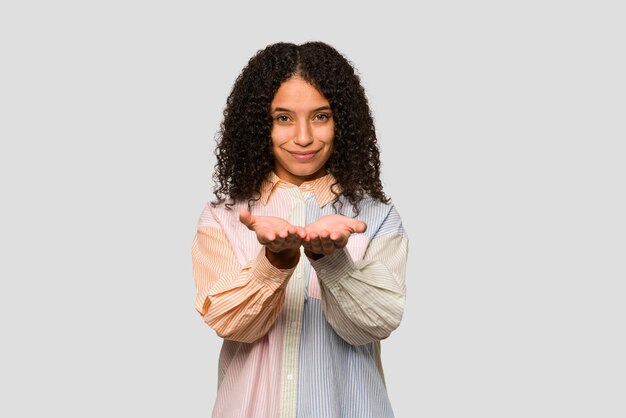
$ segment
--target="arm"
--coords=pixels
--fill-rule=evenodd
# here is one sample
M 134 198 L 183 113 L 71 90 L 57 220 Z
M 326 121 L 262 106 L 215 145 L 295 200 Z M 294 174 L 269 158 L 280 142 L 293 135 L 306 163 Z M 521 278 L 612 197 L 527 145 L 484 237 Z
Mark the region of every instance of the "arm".
M 368 245 L 362 261 L 354 261 L 344 246 L 322 256 L 308 256 L 318 276 L 322 298 L 322 304 L 327 320 L 339 336 L 351 344 L 359 345 L 386 338 L 399 326 L 403 314 L 405 297 L 405 274 L 408 251 L 408 241 L 396 210 L 392 208 Z
M 203 317 L 206 323 L 211 326 L 222 338 L 250 343 L 265 335 L 276 319 L 282 307 L 285 287 L 297 263 L 297 259 L 291 261 L 288 268 L 280 268 L 273 265 L 271 261 L 282 267 L 286 264 L 274 251 L 266 257 L 267 247 L 262 246 L 256 258 L 245 265 L 240 264 L 225 233 L 215 221 L 210 220 L 199 226 L 192 244 L 192 260 L 193 272 L 197 290 L 196 309 Z M 205 212 L 203 216 L 205 220 L 210 216 Z

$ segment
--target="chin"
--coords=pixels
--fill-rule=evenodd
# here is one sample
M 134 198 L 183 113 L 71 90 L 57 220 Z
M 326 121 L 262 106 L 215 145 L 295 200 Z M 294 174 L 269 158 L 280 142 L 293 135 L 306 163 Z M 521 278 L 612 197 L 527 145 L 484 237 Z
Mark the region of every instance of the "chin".
M 298 176 L 305 177 L 309 177 L 314 176 L 320 172 L 319 168 L 314 170 L 298 170 L 292 171 L 293 174 Z

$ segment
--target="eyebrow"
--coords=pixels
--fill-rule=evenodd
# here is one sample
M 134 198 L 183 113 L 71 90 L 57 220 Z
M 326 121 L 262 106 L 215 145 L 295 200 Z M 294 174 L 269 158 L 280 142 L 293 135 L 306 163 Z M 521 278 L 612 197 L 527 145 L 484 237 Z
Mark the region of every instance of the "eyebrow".
M 272 113 L 279 112 L 292 112 L 292 110 L 285 108 L 279 107 L 275 107 L 277 108 L 273 109 Z M 323 106 L 312 110 L 312 113 L 324 110 L 331 110 L 330 106 Z

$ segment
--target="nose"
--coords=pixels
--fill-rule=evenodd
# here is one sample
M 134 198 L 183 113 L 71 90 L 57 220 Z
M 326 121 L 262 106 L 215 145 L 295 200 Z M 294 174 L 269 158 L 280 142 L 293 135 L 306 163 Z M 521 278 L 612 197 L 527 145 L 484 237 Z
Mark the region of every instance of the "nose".
M 305 147 L 313 142 L 313 134 L 311 128 L 307 122 L 297 124 L 295 135 L 294 142 L 300 146 Z

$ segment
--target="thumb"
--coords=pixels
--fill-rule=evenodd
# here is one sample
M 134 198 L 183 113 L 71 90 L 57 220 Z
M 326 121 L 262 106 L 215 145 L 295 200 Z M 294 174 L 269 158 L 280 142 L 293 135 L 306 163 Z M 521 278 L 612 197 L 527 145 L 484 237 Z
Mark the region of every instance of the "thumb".
M 357 221 L 355 220 L 353 227 L 354 232 L 359 233 L 365 232 L 366 228 L 367 230 L 367 224 L 362 221 Z
M 252 229 L 252 226 L 255 220 L 255 217 L 250 213 L 248 209 L 243 209 L 240 211 L 239 218 L 240 222 L 250 229 Z

